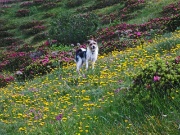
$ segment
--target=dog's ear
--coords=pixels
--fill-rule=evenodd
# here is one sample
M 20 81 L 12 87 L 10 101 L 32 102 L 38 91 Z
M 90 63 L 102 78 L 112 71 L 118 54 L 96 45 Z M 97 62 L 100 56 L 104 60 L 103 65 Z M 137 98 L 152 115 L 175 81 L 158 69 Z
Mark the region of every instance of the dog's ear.
M 86 44 L 90 44 L 91 40 L 87 40 L 89 41 L 86 41 Z
M 97 39 L 94 39 L 95 42 L 97 42 Z

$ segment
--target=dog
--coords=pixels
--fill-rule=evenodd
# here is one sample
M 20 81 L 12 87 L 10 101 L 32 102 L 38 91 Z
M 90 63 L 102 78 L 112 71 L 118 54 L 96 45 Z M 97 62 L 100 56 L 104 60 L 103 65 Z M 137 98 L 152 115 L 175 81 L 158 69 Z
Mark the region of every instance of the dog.
M 80 69 L 85 62 L 86 64 L 86 70 L 88 70 L 88 65 L 90 60 L 92 63 L 92 69 L 94 69 L 94 65 L 98 57 L 98 52 L 99 50 L 97 42 L 93 40 L 88 40 L 87 43 L 87 48 L 85 49 L 86 48 L 81 48 L 76 51 L 76 53 L 75 60 L 77 69 L 76 69 L 79 74 L 80 74 Z

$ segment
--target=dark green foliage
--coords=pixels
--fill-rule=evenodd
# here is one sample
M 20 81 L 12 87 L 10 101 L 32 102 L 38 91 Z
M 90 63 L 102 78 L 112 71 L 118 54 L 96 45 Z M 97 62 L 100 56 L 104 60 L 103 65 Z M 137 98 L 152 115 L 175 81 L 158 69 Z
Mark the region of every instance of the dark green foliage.
M 152 63 L 135 77 L 134 78 L 134 82 L 127 94 L 126 102 L 135 109 L 136 109 L 136 105 L 139 104 L 139 108 L 147 110 L 145 111 L 149 113 L 155 112 L 158 113 L 161 111 L 159 107 L 160 105 L 162 110 L 163 106 L 164 107 L 166 108 L 170 101 L 171 102 L 177 102 L 180 97 L 177 91 L 180 86 L 180 56 L 177 57 L 177 58 L 166 61 L 162 60 L 158 60 Z M 174 98 L 175 96 L 175 100 L 173 100 Z
M 68 0 L 66 4 L 65 3 L 66 7 L 71 8 L 76 7 L 82 5 L 85 0 Z
M 4 70 L 4 69 L 8 71 L 14 71 L 20 69 L 18 68 L 23 68 L 27 65 L 29 65 L 32 61 L 28 55 L 27 53 L 23 52 L 10 52 L 6 54 L 3 59 L 5 60 L 1 61 L 0 67 L 0 71 Z
M 36 49 L 34 47 L 27 44 L 24 44 L 23 46 L 17 49 L 17 52 L 27 52 L 34 51 Z
M 5 37 L 7 38 L 0 39 L 0 43 L 1 41 L 0 47 L 8 46 L 16 43 L 21 43 L 21 41 L 19 39 L 11 37 Z
M 55 16 L 55 13 L 51 13 L 47 12 L 43 14 L 42 18 L 45 19 Z
M 44 3 L 41 7 L 41 9 L 45 10 L 44 9 L 46 10 L 51 9 L 58 6 L 58 4 L 53 2 L 46 2 L 48 3 Z
M 173 16 L 167 25 L 167 30 L 172 32 L 175 31 L 179 26 L 180 28 L 180 14 L 177 14 L 179 15 L 175 15 L 174 18 Z
M 4 76 L 0 74 L 0 88 L 1 88 L 5 86 L 9 83 L 13 81 L 14 81 L 14 77 L 12 76 Z
M 13 34 L 7 31 L 0 31 L 0 38 L 13 36 Z
M 39 25 L 32 27 L 33 28 L 23 30 L 23 33 L 28 36 L 32 35 L 37 34 L 40 32 L 44 31 L 46 28 L 44 25 Z
M 174 60 L 165 61 L 161 60 L 157 60 L 156 62 L 152 63 L 146 68 L 138 75 L 134 78 L 134 83 L 132 87 L 132 89 L 140 90 L 141 89 L 149 91 L 153 97 L 154 92 L 159 95 L 162 96 L 170 95 L 170 94 L 172 91 L 171 90 L 178 86 L 180 86 L 180 65 L 179 61 L 180 57 L 178 57 Z
M 48 63 L 44 65 L 43 66 L 42 62 L 35 62 L 37 63 L 33 63 L 28 66 L 26 66 L 23 72 L 23 75 L 18 77 L 20 78 L 18 79 L 24 79 L 22 80 L 27 79 L 31 79 L 33 78 L 37 75 L 44 75 L 50 72 L 54 67 L 51 62 Z
M 27 9 L 20 9 L 22 10 L 18 10 L 16 13 L 16 16 L 19 17 L 24 17 L 29 15 L 30 13 L 31 12 Z
M 41 41 L 46 39 L 47 37 L 47 35 L 44 31 L 43 33 L 39 33 L 35 35 L 32 41 L 33 42 Z
M 0 10 L 0 16 L 1 16 L 7 12 L 4 10 Z
M 97 1 L 93 4 L 94 5 L 90 7 L 90 10 L 93 10 L 103 8 L 109 6 L 111 6 L 118 3 L 124 2 L 124 0 L 95 0 Z
M 33 28 L 34 26 L 38 26 L 43 24 L 45 22 L 41 21 L 33 20 L 35 21 L 30 21 L 29 23 L 29 21 L 24 23 L 19 26 L 20 31 L 21 30 Z
M 53 19 L 51 23 L 51 27 L 49 33 L 50 37 L 53 39 L 55 39 L 62 44 L 69 44 L 73 43 L 82 42 L 86 41 L 88 38 L 87 36 L 90 36 L 97 28 L 99 24 L 99 22 L 98 17 L 94 14 L 93 13 L 87 14 L 83 14 L 73 15 L 70 13 L 64 13 Z

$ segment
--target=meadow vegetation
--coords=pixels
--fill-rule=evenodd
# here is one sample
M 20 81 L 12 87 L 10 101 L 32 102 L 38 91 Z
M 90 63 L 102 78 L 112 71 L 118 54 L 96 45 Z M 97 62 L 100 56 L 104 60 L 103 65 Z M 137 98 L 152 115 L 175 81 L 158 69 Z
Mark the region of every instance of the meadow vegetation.
M 47 0 L 38 0 L 26 1 L 22 0 L 17 3 L 10 1 L 4 5 L 1 5 L 0 14 L 0 124 L 0 134 L 23 135 L 48 134 L 52 135 L 63 134 L 74 135 L 110 134 L 114 135 L 129 134 L 169 134 L 176 135 L 180 134 L 180 66 L 180 20 L 179 16 L 180 12 L 180 2 L 177 0 L 172 1 L 168 0 L 162 0 L 158 1 L 152 0 L 148 1 L 144 0 L 130 0 L 124 1 L 114 0 L 110 1 L 104 0 L 93 0 L 89 1 L 77 0 L 55 0 L 51 1 Z M 76 72 L 76 66 L 74 62 L 74 53 L 79 46 L 71 46 L 70 44 L 82 43 L 80 47 L 85 47 L 84 41 L 89 38 L 94 38 L 98 40 L 100 50 L 98 59 L 94 70 L 85 71 L 84 67 L 81 71 L 83 75 L 79 76 Z

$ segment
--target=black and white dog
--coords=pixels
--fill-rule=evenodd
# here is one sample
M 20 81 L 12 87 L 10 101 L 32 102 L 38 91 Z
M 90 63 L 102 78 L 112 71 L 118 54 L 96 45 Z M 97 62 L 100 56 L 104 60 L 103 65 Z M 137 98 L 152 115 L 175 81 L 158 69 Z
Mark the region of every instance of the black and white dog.
M 87 43 L 87 47 L 86 49 L 82 48 L 81 48 L 76 51 L 76 55 L 75 58 L 77 69 L 77 71 L 80 75 L 80 71 L 79 71 L 83 64 L 84 63 L 86 63 L 86 71 L 88 68 L 88 64 L 90 60 L 92 63 L 92 69 L 94 69 L 94 65 L 97 59 L 98 55 L 98 53 L 99 49 L 96 41 L 92 40 L 88 40 Z

